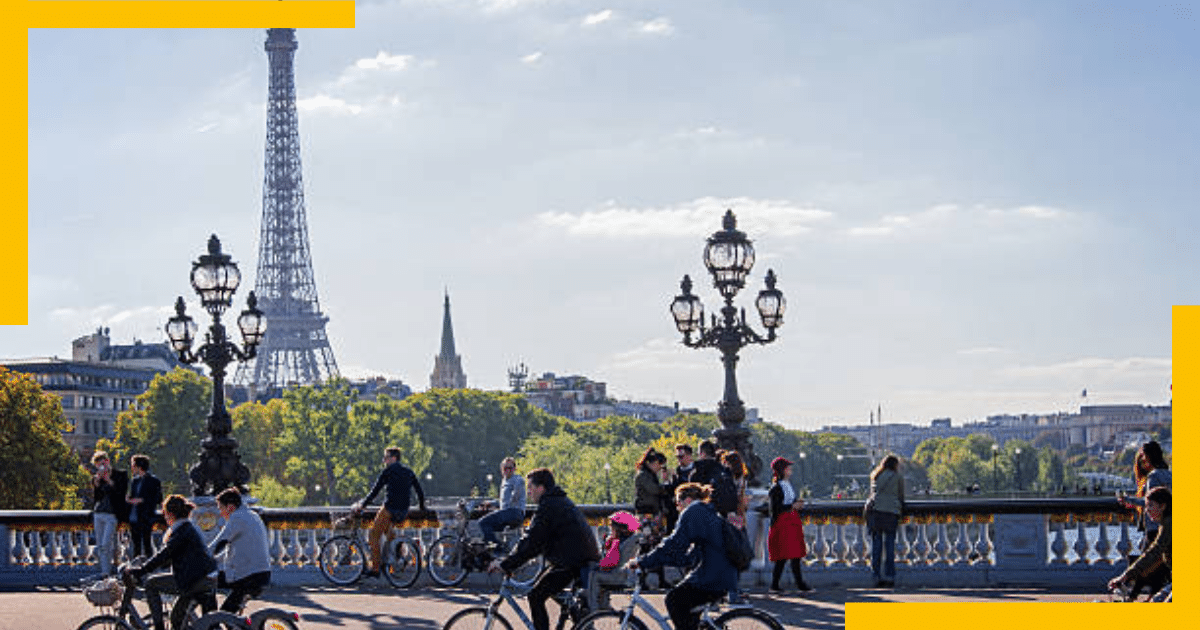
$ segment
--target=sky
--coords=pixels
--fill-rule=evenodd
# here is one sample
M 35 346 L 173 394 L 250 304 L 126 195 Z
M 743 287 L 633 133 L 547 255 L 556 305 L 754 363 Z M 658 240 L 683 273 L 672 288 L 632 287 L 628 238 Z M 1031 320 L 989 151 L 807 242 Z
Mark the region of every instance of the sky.
M 1171 305 L 1200 302 L 1191 271 L 1198 267 L 1196 147 L 1200 145 L 1198 6 L 1187 3 L 1062 2 L 622 0 L 395 0 L 358 2 L 356 29 L 300 29 L 295 64 L 309 237 L 319 297 L 336 360 L 345 376 L 387 375 L 424 391 L 439 347 L 443 294 L 449 291 L 456 343 L 470 387 L 505 389 L 508 367 L 524 361 L 533 373 L 580 374 L 606 383 L 612 397 L 712 409 L 723 393 L 719 352 L 684 348 L 667 308 L 687 273 L 710 313 L 720 305 L 700 256 L 728 208 L 755 245 L 758 260 L 738 301 L 756 321 L 752 300 L 773 268 L 788 304 L 777 342 L 743 349 L 737 372 L 741 398 L 764 418 L 796 429 L 863 423 L 880 407 L 886 422 L 977 421 L 994 414 L 1076 411 L 1080 404 L 1166 404 L 1171 398 Z M 254 280 L 261 218 L 267 79 L 263 30 L 29 30 L 29 325 L 0 327 L 0 357 L 70 356 L 70 340 L 106 326 L 114 343 L 157 342 L 177 294 L 199 311 L 187 274 L 213 232 L 241 265 L 245 282 L 234 302 L 238 310 Z

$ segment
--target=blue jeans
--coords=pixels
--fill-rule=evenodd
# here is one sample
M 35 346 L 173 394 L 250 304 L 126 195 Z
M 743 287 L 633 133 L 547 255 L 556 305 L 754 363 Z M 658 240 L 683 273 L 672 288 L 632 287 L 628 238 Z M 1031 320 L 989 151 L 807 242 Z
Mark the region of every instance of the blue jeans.
M 885 512 L 876 512 L 876 528 L 871 531 L 872 541 L 872 570 L 877 580 L 895 580 L 895 553 L 898 519 L 897 515 Z M 884 557 L 886 551 L 886 560 Z
M 497 543 L 499 542 L 495 532 L 506 527 L 517 526 L 523 523 L 524 519 L 524 510 L 515 507 L 495 511 L 488 514 L 481 518 L 479 523 L 483 538 L 486 542 Z
M 117 518 L 113 513 L 93 512 L 94 533 L 96 542 L 95 553 L 101 573 L 105 575 L 112 574 L 117 532 Z

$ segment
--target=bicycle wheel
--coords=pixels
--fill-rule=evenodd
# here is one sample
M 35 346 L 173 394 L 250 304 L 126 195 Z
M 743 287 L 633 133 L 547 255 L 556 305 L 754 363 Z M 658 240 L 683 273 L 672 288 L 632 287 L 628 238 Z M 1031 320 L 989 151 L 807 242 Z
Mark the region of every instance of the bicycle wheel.
M 625 618 L 625 611 L 609 610 L 600 610 L 587 615 L 574 626 L 574 630 L 647 630 L 645 623 L 635 616 L 631 615 L 623 625 Z
M 729 611 L 717 617 L 714 621 L 715 626 L 720 630 L 783 630 L 783 626 L 772 616 L 764 611 L 751 608 L 742 608 Z
M 360 542 L 348 536 L 340 535 L 331 538 L 322 544 L 318 556 L 318 565 L 323 576 L 335 585 L 346 586 L 355 583 L 362 575 L 365 569 L 365 555 Z
M 246 622 L 246 618 L 224 611 L 213 611 L 186 625 L 194 630 L 249 630 L 249 626 Z
M 484 607 L 472 607 L 460 611 L 454 615 L 443 625 L 442 630 L 512 630 L 512 626 L 498 611 L 493 613 L 489 620 L 489 609 Z
M 251 630 L 298 630 L 299 626 L 291 615 L 280 614 L 270 614 L 255 618 Z
M 465 579 L 468 572 L 463 566 L 463 559 L 458 538 L 453 535 L 446 535 L 437 539 L 430 548 L 428 556 L 428 567 L 431 578 L 439 585 L 448 587 L 460 585 Z
M 532 584 L 541 573 L 544 567 L 544 561 L 543 557 L 539 555 L 524 564 L 513 572 L 512 576 L 512 580 L 522 586 L 526 586 Z
M 98 615 L 85 620 L 82 624 L 78 626 L 77 630 L 132 630 L 132 627 L 125 621 L 116 616 L 110 615 Z
M 409 588 L 418 580 L 422 566 L 421 550 L 418 544 L 410 538 L 398 538 L 388 545 L 388 553 L 383 572 L 386 579 L 394 588 Z

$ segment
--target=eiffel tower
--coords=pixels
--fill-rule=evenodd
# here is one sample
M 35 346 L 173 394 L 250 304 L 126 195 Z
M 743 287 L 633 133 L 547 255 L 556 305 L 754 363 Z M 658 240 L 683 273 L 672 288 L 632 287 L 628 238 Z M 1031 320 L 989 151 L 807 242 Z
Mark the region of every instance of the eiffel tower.
M 265 313 L 268 324 L 267 331 L 254 360 L 240 365 L 234 383 L 249 386 L 251 399 L 275 398 L 289 385 L 319 383 L 339 374 L 325 329 L 328 318 L 320 312 L 310 252 L 304 201 L 293 62 L 297 44 L 294 28 L 268 28 L 265 45 L 270 69 L 269 81 L 263 205 L 256 287 L 259 308 Z

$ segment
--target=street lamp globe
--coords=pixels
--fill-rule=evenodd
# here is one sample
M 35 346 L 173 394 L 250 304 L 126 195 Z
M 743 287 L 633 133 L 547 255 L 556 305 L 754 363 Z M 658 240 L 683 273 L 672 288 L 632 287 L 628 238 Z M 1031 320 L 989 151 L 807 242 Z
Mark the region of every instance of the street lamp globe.
M 745 234 L 736 229 L 736 219 L 731 209 L 723 216 L 723 229 L 715 233 L 708 239 L 704 252 L 704 262 L 714 281 L 714 285 L 726 300 L 731 300 L 744 285 L 745 280 L 755 261 L 755 254 L 753 246 Z
M 670 309 L 678 330 L 687 335 L 702 329 L 704 315 L 703 306 L 699 298 L 691 293 L 692 283 L 688 275 L 684 275 L 680 285 L 682 293 L 676 296 L 672 302 Z
M 238 326 L 243 338 L 244 344 L 248 348 L 257 346 L 261 342 L 267 328 L 267 320 L 263 312 L 257 308 L 257 301 L 254 291 L 251 291 L 248 296 L 246 309 L 242 311 L 237 321 Z
M 186 306 L 181 295 L 175 305 L 176 315 L 170 318 L 165 328 L 172 348 L 176 354 L 185 353 L 190 349 L 194 341 L 198 326 L 192 318 L 185 313 Z
M 202 256 L 194 263 L 190 278 L 192 287 L 200 297 L 202 305 L 208 312 L 214 316 L 224 312 L 232 302 L 232 296 L 240 284 L 241 275 L 237 265 L 229 255 L 221 252 L 221 243 L 215 234 L 210 236 L 208 243 L 208 253 Z
M 773 332 L 777 328 L 782 325 L 786 302 L 781 291 L 775 288 L 777 280 L 773 270 L 768 270 L 765 281 L 767 288 L 760 291 L 756 301 L 756 306 L 761 318 L 764 327 Z

